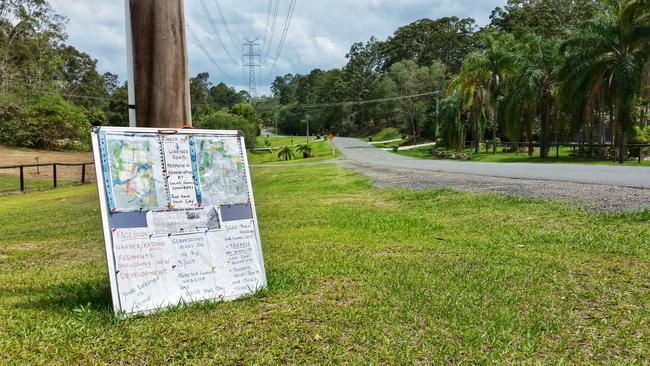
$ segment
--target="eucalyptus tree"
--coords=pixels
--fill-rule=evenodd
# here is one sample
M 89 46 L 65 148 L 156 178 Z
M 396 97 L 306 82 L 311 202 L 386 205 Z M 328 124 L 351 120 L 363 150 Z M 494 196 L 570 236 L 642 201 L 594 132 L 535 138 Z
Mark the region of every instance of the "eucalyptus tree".
M 606 12 L 585 23 L 581 30 L 563 45 L 567 60 L 562 70 L 565 81 L 563 85 L 563 93 L 567 98 L 571 98 L 579 102 L 574 107 L 582 109 L 583 119 L 590 119 L 599 99 L 606 99 L 611 113 L 615 144 L 617 149 L 617 160 L 622 163 L 626 159 L 625 146 L 626 134 L 630 132 L 634 123 L 633 113 L 635 100 L 640 93 L 646 97 L 650 96 L 650 2 L 646 0 L 611 0 Z

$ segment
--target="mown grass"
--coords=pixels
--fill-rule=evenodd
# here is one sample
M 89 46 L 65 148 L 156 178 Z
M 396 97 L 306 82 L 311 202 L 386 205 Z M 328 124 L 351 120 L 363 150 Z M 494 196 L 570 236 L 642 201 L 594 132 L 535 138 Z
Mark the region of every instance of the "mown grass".
M 269 147 L 278 147 L 294 145 L 299 144 L 303 144 L 307 142 L 307 136 L 285 136 L 273 137 L 257 136 L 257 148 L 263 148 L 268 146 L 266 144 L 267 140 L 270 145 Z M 311 142 L 317 141 L 313 136 L 308 140 Z
M 20 191 L 20 180 L 19 175 L 7 174 L 0 174 L 0 195 L 4 194 L 19 193 Z M 45 179 L 36 179 L 24 178 L 24 187 L 26 192 L 40 191 L 54 188 L 51 178 Z M 69 187 L 78 184 L 78 182 L 67 180 L 57 180 L 57 187 Z
M 396 128 L 385 128 L 383 129 L 372 136 L 373 141 L 377 142 L 393 140 L 402 138 L 402 133 Z M 364 140 L 368 141 L 368 137 Z
M 279 364 L 283 363 L 420 364 L 464 363 L 469 364 L 591 364 L 650 363 L 650 212 L 621 215 L 587 213 L 561 204 L 499 196 L 435 191 L 380 190 L 370 187 L 366 179 L 333 165 L 253 168 L 253 178 L 270 288 L 258 295 L 230 303 L 203 304 L 133 319 L 117 320 L 110 314 L 110 299 L 95 187 L 86 186 L 12 197 L 0 197 L 0 351 L 0 363 L 81 364 L 111 363 L 116 364 Z
M 556 150 L 552 148 L 547 159 L 541 159 L 539 156 L 539 148 L 535 148 L 535 152 L 533 157 L 529 158 L 527 152 L 515 154 L 514 152 L 507 152 L 498 151 L 497 154 L 492 154 L 491 149 L 487 154 L 483 146 L 480 153 L 475 154 L 473 149 L 465 149 L 464 153 L 472 155 L 472 161 L 477 162 L 504 163 L 515 163 L 519 162 L 532 163 L 566 163 L 604 165 L 621 165 L 613 161 L 603 160 L 594 160 L 585 158 L 569 156 L 573 150 L 571 147 L 561 147 L 559 157 L 556 157 Z M 432 154 L 432 147 L 428 147 L 413 150 L 399 151 L 398 154 L 406 156 L 435 160 L 441 159 Z M 637 160 L 625 161 L 624 165 L 633 166 L 650 166 L 650 161 L 643 161 L 639 164 Z
M 279 148 L 275 148 L 270 152 L 266 151 L 248 152 L 248 158 L 249 164 L 256 165 L 271 163 L 277 164 L 278 163 L 284 164 L 285 163 L 294 163 L 298 162 L 301 163 L 322 161 L 334 158 L 340 155 L 336 150 L 333 154 L 332 146 L 329 141 L 318 140 L 320 141 L 313 141 L 309 144 L 312 148 L 312 157 L 306 159 L 296 152 L 296 146 L 291 147 L 294 152 L 296 159 L 289 161 L 283 161 L 278 156 Z M 304 143 L 305 139 L 300 142 Z M 289 145 L 281 145 L 284 146 L 291 146 Z

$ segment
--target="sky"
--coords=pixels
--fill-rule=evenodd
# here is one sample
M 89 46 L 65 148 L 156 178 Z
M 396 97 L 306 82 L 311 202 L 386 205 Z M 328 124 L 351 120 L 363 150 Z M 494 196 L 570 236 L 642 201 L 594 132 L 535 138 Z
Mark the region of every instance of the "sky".
M 366 42 L 372 36 L 383 41 L 399 27 L 425 17 L 433 19 L 446 16 L 473 17 L 479 25 L 487 24 L 492 9 L 505 4 L 506 0 L 336 0 L 297 0 L 282 49 L 277 52 L 289 12 L 291 0 L 279 0 L 275 31 L 271 32 L 275 9 L 276 0 L 185 0 L 186 21 L 210 55 L 205 54 L 191 35 L 187 34 L 189 67 L 192 77 L 200 72 L 209 72 L 212 83 L 224 82 L 239 89 L 248 89 L 248 70 L 242 67 L 242 44 L 245 38 L 258 40 L 262 67 L 256 69 L 258 94 L 268 94 L 273 76 L 291 73 L 306 73 L 315 68 L 327 69 L 346 65 L 345 55 L 353 42 Z M 66 42 L 97 59 L 99 71 L 117 73 L 123 81 L 126 77 L 125 29 L 124 0 L 49 0 L 55 11 L 69 19 L 66 28 L 69 38 Z M 269 15 L 269 2 L 272 6 Z M 218 33 L 213 30 L 212 22 Z

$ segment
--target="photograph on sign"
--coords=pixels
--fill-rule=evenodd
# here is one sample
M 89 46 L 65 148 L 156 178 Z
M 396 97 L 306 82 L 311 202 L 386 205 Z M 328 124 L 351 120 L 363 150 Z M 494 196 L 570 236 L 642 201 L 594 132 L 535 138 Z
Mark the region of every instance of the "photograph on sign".
M 249 295 L 266 286 L 266 277 L 250 177 L 243 138 L 235 131 L 185 130 L 162 132 L 154 129 L 97 127 L 93 130 L 92 139 L 96 164 L 105 241 L 114 312 L 125 314 L 145 313 L 176 305 L 209 300 L 229 300 Z

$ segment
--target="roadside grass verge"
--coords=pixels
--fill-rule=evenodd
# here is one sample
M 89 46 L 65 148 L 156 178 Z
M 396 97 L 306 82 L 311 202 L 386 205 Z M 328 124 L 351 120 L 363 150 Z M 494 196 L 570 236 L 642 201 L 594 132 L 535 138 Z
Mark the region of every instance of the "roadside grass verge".
M 552 148 L 547 159 L 541 159 L 539 156 L 539 148 L 535 148 L 535 152 L 532 158 L 529 158 L 527 152 L 515 154 L 514 152 L 502 152 L 498 150 L 496 154 L 492 154 L 491 150 L 486 154 L 484 146 L 479 154 L 475 154 L 473 149 L 465 149 L 465 153 L 473 156 L 471 161 L 476 162 L 505 163 L 547 163 L 582 164 L 605 165 L 622 165 L 616 162 L 605 160 L 595 160 L 584 158 L 569 156 L 573 149 L 570 147 L 561 147 L 559 157 L 556 157 L 556 150 Z M 411 157 L 435 160 L 440 160 L 440 158 L 433 156 L 431 147 L 417 149 L 404 151 L 399 151 L 398 154 Z M 623 165 L 630 166 L 650 166 L 650 161 L 642 161 L 640 165 L 637 160 L 632 161 L 626 161 Z
M 365 178 L 332 164 L 304 167 L 253 168 L 252 172 L 270 288 L 255 296 L 230 303 L 202 304 L 123 321 L 112 318 L 96 188 L 90 185 L 20 196 L 0 197 L 0 354 L 0 363 L 81 364 L 111 363 L 120 364 L 276 364 L 280 363 L 423 364 L 461 363 L 476 364 L 594 364 L 647 364 L 650 360 L 650 277 L 650 212 L 619 215 L 587 213 L 562 204 L 485 194 L 456 193 L 448 190 L 415 191 L 374 189 Z
M 307 139 L 306 136 L 283 136 L 275 137 L 271 136 L 267 138 L 268 137 L 262 136 L 257 136 L 257 147 L 262 148 L 267 147 L 265 143 L 267 140 L 270 144 L 270 147 L 278 147 L 302 144 L 306 143 Z M 310 143 L 319 141 L 312 137 L 310 139 Z
M 296 159 L 288 161 L 279 160 L 278 156 L 279 148 L 275 148 L 270 152 L 266 151 L 248 152 L 248 160 L 250 165 L 258 165 L 271 163 L 278 164 L 304 163 L 309 162 L 314 162 L 326 160 L 334 158 L 340 155 L 338 151 L 332 152 L 332 146 L 329 141 L 318 140 L 320 141 L 314 141 L 309 144 L 312 149 L 312 157 L 306 159 L 296 152 L 296 147 L 291 147 L 295 155 Z M 303 144 L 306 140 L 302 140 Z
M 373 141 L 377 142 L 393 140 L 402 138 L 402 135 L 400 131 L 396 128 L 385 128 L 380 131 L 372 136 Z M 366 138 L 363 140 L 368 141 L 369 139 L 370 138 Z

